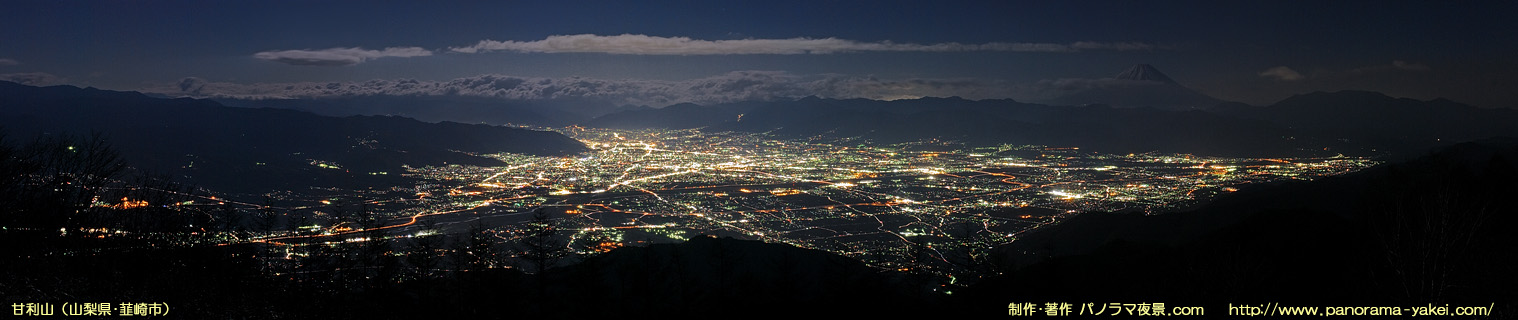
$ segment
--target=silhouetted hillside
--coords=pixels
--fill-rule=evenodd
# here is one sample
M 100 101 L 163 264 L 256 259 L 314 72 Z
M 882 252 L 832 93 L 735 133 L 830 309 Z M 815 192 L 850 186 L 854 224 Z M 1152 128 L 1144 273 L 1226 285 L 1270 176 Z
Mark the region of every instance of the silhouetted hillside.
M 1495 301 L 1499 312 L 1510 315 L 1516 297 L 1511 288 L 1518 283 L 1509 261 L 1518 261 L 1518 237 L 1506 229 L 1518 221 L 1518 204 L 1509 196 L 1518 190 L 1518 139 L 1494 139 L 1456 145 L 1408 162 L 1385 165 L 1341 177 L 1253 188 L 1228 195 L 1194 211 L 1153 216 L 1091 213 L 1025 235 L 998 251 L 1019 269 L 966 290 L 969 304 L 1014 301 L 1162 301 L 1173 305 L 1277 302 L 1319 305 L 1486 305 Z
M 145 170 L 189 177 L 193 183 L 226 191 L 243 192 L 265 192 L 272 189 L 305 189 L 312 186 L 380 186 L 396 182 L 404 166 L 442 165 L 446 163 L 496 165 L 497 161 L 456 151 L 480 153 L 509 152 L 545 155 L 559 155 L 583 151 L 585 146 L 560 134 L 491 126 L 448 123 L 429 124 L 407 118 L 368 116 L 340 118 L 319 116 L 301 111 L 274 109 L 230 108 L 209 100 L 152 98 L 135 92 L 121 92 L 66 86 L 34 87 L 0 81 L 0 125 L 22 140 L 38 134 L 103 132 L 131 164 Z
M 0 265 L 5 272 L 0 285 L 12 299 L 35 300 L 119 298 L 120 293 L 155 302 L 169 302 L 181 318 L 308 318 L 331 319 L 421 318 L 456 319 L 500 318 L 499 310 L 510 310 L 513 316 L 580 319 L 606 317 L 642 319 L 739 318 L 806 315 L 887 318 L 952 314 L 959 311 L 938 308 L 941 295 L 916 292 L 903 275 L 870 268 L 855 260 L 787 245 L 701 236 L 682 243 L 619 248 L 611 252 L 539 274 L 525 274 L 513 268 L 498 267 L 472 271 L 439 269 L 434 277 L 389 281 L 359 278 L 346 286 L 332 285 L 334 270 L 315 270 L 313 274 L 272 274 L 258 256 L 270 253 L 252 245 L 115 250 L 79 255 L 20 258 L 35 252 L 0 251 L 0 261 L 25 262 Z M 82 246 L 101 246 L 107 243 L 76 241 Z
M 1453 142 L 1474 140 L 1497 136 L 1518 136 L 1518 112 L 1511 109 L 1483 109 L 1443 99 L 1425 101 L 1403 98 L 1392 98 L 1380 93 L 1363 91 L 1341 91 L 1330 93 L 1320 92 L 1297 95 L 1268 106 L 1218 109 L 1220 114 L 1236 117 L 1263 120 L 1293 129 L 1303 136 L 1317 137 L 1328 140 L 1342 140 L 1353 144 L 1392 149 L 1397 153 L 1420 152 L 1428 148 Z

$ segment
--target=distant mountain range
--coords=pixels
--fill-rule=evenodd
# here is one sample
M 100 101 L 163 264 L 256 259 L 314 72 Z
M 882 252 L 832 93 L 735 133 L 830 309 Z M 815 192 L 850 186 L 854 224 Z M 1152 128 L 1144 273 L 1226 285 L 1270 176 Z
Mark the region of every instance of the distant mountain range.
M 1364 91 L 1341 91 L 1331 93 L 1319 92 L 1297 95 L 1263 108 L 1238 105 L 1217 107 L 1211 113 L 1235 118 L 1262 120 L 1293 130 L 1300 136 L 1328 138 L 1387 148 L 1408 147 L 1421 148 L 1499 136 L 1518 136 L 1518 110 L 1479 108 L 1444 99 L 1424 101 L 1404 98 L 1392 98 L 1380 93 Z
M 178 97 L 172 94 L 206 97 L 229 106 L 258 108 L 263 107 L 300 110 L 328 116 L 372 115 L 391 115 L 408 117 L 430 122 L 441 121 L 499 124 L 508 123 L 559 126 L 585 123 L 593 118 L 619 111 L 651 108 L 646 106 L 618 105 L 606 99 L 592 96 L 570 96 L 546 98 L 529 98 L 543 95 L 528 95 L 484 96 L 459 93 L 460 88 L 412 91 L 402 90 L 418 84 L 403 81 L 395 84 L 395 90 L 362 90 L 299 98 L 280 98 L 264 96 L 207 95 L 199 88 L 205 85 L 203 80 L 187 79 L 179 88 L 184 90 L 168 95 L 156 94 L 161 97 Z M 1062 80 L 1049 84 L 1040 96 L 1023 102 L 1065 106 L 1105 105 L 1117 107 L 1147 107 L 1169 110 L 1205 109 L 1224 102 L 1189 89 L 1149 64 L 1136 65 L 1112 78 Z M 487 77 L 456 83 L 474 93 L 526 85 L 536 86 L 544 84 L 511 78 Z M 610 84 L 598 85 L 587 82 L 551 83 L 539 89 L 545 92 L 593 90 L 604 87 L 622 87 Z M 758 78 L 728 82 L 690 84 L 693 88 L 722 88 L 734 90 L 763 83 Z M 795 99 L 757 95 L 741 101 L 759 101 L 782 102 Z M 345 86 L 333 83 L 319 87 L 325 90 L 344 90 Z M 309 93 L 315 88 L 300 86 Z
M 603 101 L 575 99 L 517 100 L 456 96 L 405 96 L 383 95 L 277 100 L 217 100 L 232 106 L 287 108 L 335 116 L 358 115 L 399 115 L 423 120 L 475 123 L 515 123 L 551 126 L 578 125 L 614 128 L 687 128 L 774 133 L 786 138 L 825 135 L 866 138 L 880 143 L 938 138 L 977 146 L 1002 143 L 1073 146 L 1114 153 L 1173 152 L 1230 156 L 1274 156 L 1377 155 L 1420 151 L 1436 145 L 1497 136 L 1518 136 L 1518 111 L 1506 109 L 1482 109 L 1442 99 L 1427 101 L 1393 98 L 1374 92 L 1353 91 L 1301 94 L 1264 107 L 1222 101 L 1191 90 L 1151 65 L 1139 64 L 1108 79 L 1088 79 L 1058 86 L 1059 94 L 1036 103 L 1006 99 L 968 100 L 954 97 L 893 100 L 807 98 L 745 101 L 707 105 L 684 103 L 660 108 L 612 105 Z
M 402 177 L 403 166 L 441 165 L 446 163 L 496 165 L 499 161 L 463 153 L 510 152 L 543 155 L 571 154 L 587 150 L 583 144 L 557 133 L 449 122 L 431 123 L 391 116 L 328 117 L 296 110 L 261 108 L 231 108 L 210 100 L 153 98 L 139 93 L 64 86 L 36 87 L 0 81 L 0 124 L 12 139 L 26 139 L 37 134 L 87 134 L 92 131 L 103 133 L 134 168 L 189 178 L 192 183 L 222 191 L 259 193 L 268 191 L 325 187 L 391 186 Z
M 713 106 L 677 105 L 661 109 L 629 110 L 601 117 L 589 122 L 588 126 L 629 128 L 652 124 L 673 128 L 705 127 L 710 130 L 754 132 L 769 132 L 785 137 L 804 137 L 817 135 L 856 136 L 887 143 L 934 138 L 958 141 L 973 145 L 1026 144 L 1070 146 L 1115 152 L 1182 151 L 1209 154 L 1274 154 L 1301 153 L 1299 141 L 1287 139 L 1291 132 L 1262 121 L 1234 118 L 1198 111 L 1168 111 L 1143 108 L 1116 108 L 1105 106 L 1060 107 L 1022 103 L 1010 100 L 988 100 L 974 101 L 956 98 L 929 98 L 888 101 L 858 99 L 844 100 L 806 98 L 794 101 L 737 103 Z
M 650 127 L 685 128 L 775 133 L 783 136 L 802 137 L 822 134 L 862 137 L 884 142 L 937 138 L 979 145 L 1004 143 L 1073 146 L 1114 153 L 1159 151 L 1217 155 L 1258 156 L 1363 155 L 1415 152 L 1437 145 L 1497 136 L 1518 136 L 1518 111 L 1503 109 L 1482 109 L 1441 99 L 1426 101 L 1394 98 L 1370 91 L 1302 94 L 1263 108 L 1227 102 L 1202 110 L 1166 110 L 1150 108 L 1121 108 L 1102 105 L 1076 106 L 1052 106 L 1005 100 L 974 101 L 955 98 L 928 98 L 890 101 L 805 98 L 796 101 L 748 102 L 706 106 L 684 104 L 658 109 L 626 110 L 590 120 L 588 126 L 623 128 Z M 1163 75 L 1138 71 L 1127 73 L 1131 78 L 1166 79 Z

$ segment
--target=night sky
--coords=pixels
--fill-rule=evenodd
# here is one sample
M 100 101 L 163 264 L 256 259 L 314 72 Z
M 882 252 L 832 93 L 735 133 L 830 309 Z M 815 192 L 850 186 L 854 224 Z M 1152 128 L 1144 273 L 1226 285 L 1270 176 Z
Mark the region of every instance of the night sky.
M 38 85 L 62 84 L 192 95 L 226 94 L 292 96 L 277 91 L 288 83 L 420 80 L 436 82 L 489 75 L 542 79 L 594 79 L 616 84 L 587 90 L 651 90 L 660 86 L 630 85 L 646 81 L 669 86 L 707 80 L 805 83 L 809 85 L 753 86 L 735 98 L 778 96 L 803 96 L 823 82 L 831 85 L 821 96 L 878 98 L 957 95 L 972 98 L 1022 98 L 1064 81 L 1110 77 L 1137 63 L 1150 63 L 1183 84 L 1216 98 L 1262 105 L 1299 93 L 1356 89 L 1419 99 L 1446 98 L 1483 107 L 1518 107 L 1518 28 L 1510 15 L 1518 11 L 1518 1 L 1112 1 L 964 2 L 826 1 L 556 2 L 326 1 L 7 1 L 0 13 L 0 78 Z M 182 85 L 190 77 L 209 87 L 192 93 Z

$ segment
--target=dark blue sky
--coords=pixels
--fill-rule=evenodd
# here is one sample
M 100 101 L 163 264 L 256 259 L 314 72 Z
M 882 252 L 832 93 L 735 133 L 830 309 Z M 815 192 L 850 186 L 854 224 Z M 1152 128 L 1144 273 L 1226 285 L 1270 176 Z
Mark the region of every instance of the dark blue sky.
M 1011 2 L 799 1 L 578 2 L 498 3 L 416 1 L 8 1 L 0 17 L 0 74 L 47 74 L 56 82 L 116 89 L 137 89 L 172 83 L 186 77 L 242 84 L 298 82 L 360 82 L 373 79 L 445 80 L 484 74 L 556 78 L 575 76 L 602 79 L 686 80 L 748 70 L 778 71 L 797 76 L 834 75 L 888 79 L 970 79 L 1012 84 L 1032 84 L 1060 79 L 1108 77 L 1135 63 L 1151 63 L 1186 85 L 1219 98 L 1262 104 L 1307 91 L 1360 89 L 1422 99 L 1445 97 L 1482 106 L 1518 106 L 1513 75 L 1518 68 L 1518 29 L 1509 15 L 1518 12 L 1516 2 L 1282 1 L 1064 1 Z M 545 40 L 561 35 L 584 35 L 595 42 L 567 49 Z M 645 42 L 680 37 L 695 41 L 670 47 Z M 837 43 L 805 43 L 802 39 L 838 39 Z M 515 43 L 484 47 L 483 39 Z M 485 49 L 469 53 L 454 49 L 478 45 Z

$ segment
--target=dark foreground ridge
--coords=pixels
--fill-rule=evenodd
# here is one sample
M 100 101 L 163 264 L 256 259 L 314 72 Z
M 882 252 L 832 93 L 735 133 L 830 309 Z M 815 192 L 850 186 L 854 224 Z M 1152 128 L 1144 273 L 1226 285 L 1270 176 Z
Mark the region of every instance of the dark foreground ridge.
M 991 305 L 1016 301 L 1120 302 L 1125 303 L 1156 302 L 1209 306 L 1209 315 L 1221 315 L 1227 304 L 1276 302 L 1324 306 L 1361 306 L 1486 305 L 1496 303 L 1494 316 L 1511 317 L 1518 297 L 1512 289 L 1518 282 L 1508 262 L 1518 260 L 1517 237 L 1507 229 L 1518 222 L 1518 204 L 1510 195 L 1518 191 L 1518 139 L 1493 139 L 1455 145 L 1407 162 L 1385 165 L 1345 176 L 1242 190 L 1194 211 L 1156 216 L 1096 213 L 1079 216 L 1057 226 L 1041 229 L 1001 249 L 1006 262 L 1023 267 L 965 290 L 969 305 Z
M 624 248 L 541 273 L 529 274 L 514 268 L 439 268 L 432 277 L 392 282 L 357 276 L 365 271 L 335 270 L 310 273 L 276 273 L 258 259 L 269 254 L 254 246 L 209 247 L 143 250 L 116 250 L 68 256 L 46 255 L 31 249 L 7 248 L 4 258 L 5 281 L 0 286 L 12 301 L 113 301 L 127 298 L 172 304 L 178 317 L 207 318 L 395 319 L 405 318 L 496 319 L 507 309 L 512 315 L 563 318 L 603 317 L 641 319 L 819 315 L 889 317 L 935 314 L 942 295 L 911 290 L 914 278 L 900 273 L 879 271 L 851 259 L 779 244 L 701 236 L 683 243 Z M 24 236 L 11 233 L 2 235 L 10 242 Z

